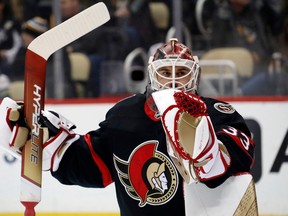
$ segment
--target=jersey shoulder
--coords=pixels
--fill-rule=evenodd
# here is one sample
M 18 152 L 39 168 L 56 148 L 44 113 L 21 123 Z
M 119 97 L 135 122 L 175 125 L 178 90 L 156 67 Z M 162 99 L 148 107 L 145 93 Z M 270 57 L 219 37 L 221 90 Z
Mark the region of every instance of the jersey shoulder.
M 211 98 L 201 97 L 203 101 L 204 101 L 207 106 L 208 112 L 213 112 L 211 113 L 218 112 L 219 112 L 223 114 L 231 114 L 235 113 L 238 114 L 234 107 L 229 103 L 227 102 L 222 101 L 217 99 Z
M 146 100 L 146 96 L 143 94 L 135 94 L 122 100 L 118 102 L 108 111 L 107 116 L 129 116 L 140 115 L 144 114 L 144 104 Z
M 202 100 L 206 103 L 209 115 L 213 124 L 215 130 L 218 131 L 223 129 L 223 127 L 230 126 L 242 131 L 248 135 L 250 136 L 251 134 L 249 128 L 248 128 L 244 118 L 237 111 L 230 103 L 219 100 L 212 98 L 208 98 L 202 97 Z

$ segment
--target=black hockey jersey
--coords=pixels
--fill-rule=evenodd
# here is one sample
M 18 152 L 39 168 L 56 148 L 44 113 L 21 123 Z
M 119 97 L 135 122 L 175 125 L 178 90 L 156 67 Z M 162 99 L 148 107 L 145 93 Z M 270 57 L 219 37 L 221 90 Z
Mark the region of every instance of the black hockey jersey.
M 99 128 L 84 135 L 76 142 L 72 144 L 64 155 L 58 170 L 51 174 L 64 184 L 100 188 L 104 187 L 114 182 L 116 188 L 117 198 L 122 216 L 145 216 L 174 215 L 185 216 L 183 189 L 183 181 L 174 164 L 167 154 L 166 143 L 166 136 L 161 121 L 156 118 L 153 113 L 144 109 L 147 97 L 143 94 L 138 94 L 121 101 L 108 111 L 105 120 L 99 124 Z M 202 98 L 205 102 L 218 139 L 225 145 L 231 157 L 231 164 L 226 173 L 221 176 L 203 183 L 210 187 L 215 187 L 225 181 L 228 177 L 237 173 L 248 172 L 253 162 L 254 145 L 249 131 L 243 119 L 231 105 L 211 98 Z

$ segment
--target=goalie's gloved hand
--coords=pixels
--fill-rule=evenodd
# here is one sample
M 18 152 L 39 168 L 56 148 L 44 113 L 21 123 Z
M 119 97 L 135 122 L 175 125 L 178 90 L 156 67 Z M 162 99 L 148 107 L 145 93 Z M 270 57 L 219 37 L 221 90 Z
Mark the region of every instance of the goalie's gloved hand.
M 63 116 L 53 111 L 42 111 L 38 121 L 44 131 L 43 136 L 44 141 L 43 148 L 43 159 L 42 170 L 49 170 L 56 171 L 58 168 L 61 160 L 64 154 L 70 145 L 80 137 L 72 130 L 76 128 L 74 124 Z
M 41 111 L 41 114 L 39 118 L 39 122 L 44 132 L 43 139 L 43 160 L 42 169 L 56 171 L 62 158 L 64 154 L 68 148 L 73 142 L 79 138 L 79 135 L 75 134 L 73 130 L 76 126 L 71 122 L 61 115 L 55 112 L 51 111 Z M 17 102 L 6 96 L 2 101 L 0 107 L 0 147 L 2 148 L 17 158 L 21 160 L 21 154 L 23 146 L 24 146 L 29 138 L 30 131 L 26 123 L 23 112 L 23 102 Z
M 172 89 L 168 89 L 152 93 L 153 98 L 161 116 L 161 120 L 167 137 L 167 147 L 168 153 L 174 162 L 180 173 L 186 182 L 190 184 L 194 180 L 204 181 L 222 175 L 226 170 L 230 163 L 230 157 L 224 145 L 217 138 L 214 130 L 213 125 L 207 112 L 207 107 L 204 101 L 198 96 L 193 94 L 189 94 L 179 90 Z
M 173 96 L 177 106 L 179 109 L 180 110 L 188 113 L 195 118 L 208 115 L 207 111 L 207 107 L 205 103 L 198 95 L 192 94 L 188 94 L 184 92 L 180 91 L 176 91 Z
M 0 107 L 0 147 L 2 148 L 14 156 L 19 159 L 21 158 L 21 153 L 22 149 L 29 137 L 29 130 L 24 118 L 23 111 L 23 102 L 17 102 L 6 96 L 2 101 Z

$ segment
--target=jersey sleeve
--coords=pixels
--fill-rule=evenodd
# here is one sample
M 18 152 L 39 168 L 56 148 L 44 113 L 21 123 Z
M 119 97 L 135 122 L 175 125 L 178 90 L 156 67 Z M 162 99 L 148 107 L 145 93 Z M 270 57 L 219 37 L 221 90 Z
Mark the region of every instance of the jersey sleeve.
M 127 139 L 134 144 L 134 142 L 131 138 L 130 134 L 136 134 L 129 131 L 135 129 L 132 125 L 141 125 L 139 118 L 137 117 L 139 112 L 144 114 L 143 107 L 145 96 L 144 94 L 143 97 L 129 97 L 130 99 L 120 101 L 111 108 L 106 114 L 105 120 L 104 120 L 99 124 L 99 128 L 91 131 L 84 135 L 80 136 L 80 139 L 78 140 L 70 146 L 64 155 L 60 163 L 58 170 L 51 174 L 63 184 L 74 185 L 79 185 L 85 187 L 94 187 L 98 188 L 105 187 L 113 182 L 115 173 L 114 162 L 113 158 L 114 158 L 115 151 L 122 156 L 126 156 L 127 149 L 123 146 L 127 146 Z M 134 107 L 133 112 L 128 108 L 132 106 Z
M 219 185 L 225 181 L 229 177 L 233 175 L 237 175 L 249 172 L 254 162 L 254 142 L 251 136 L 251 133 L 244 120 L 242 116 L 228 103 L 227 103 L 212 99 L 205 99 L 205 102 L 208 108 L 210 117 L 218 140 L 224 144 L 228 151 L 231 159 L 231 163 L 227 170 L 225 174 L 216 179 L 204 183 L 210 187 L 215 187 Z
M 105 121 L 100 124 L 102 126 L 98 129 L 90 132 L 86 134 L 81 136 L 79 140 L 71 145 L 63 157 L 60 163 L 59 169 L 51 174 L 63 184 L 72 185 L 79 185 L 85 187 L 93 187 L 100 188 L 105 187 L 113 182 L 110 169 L 111 165 L 108 158 L 111 158 L 110 154 L 108 150 L 107 145 L 105 146 L 106 141 L 105 134 L 106 123 Z

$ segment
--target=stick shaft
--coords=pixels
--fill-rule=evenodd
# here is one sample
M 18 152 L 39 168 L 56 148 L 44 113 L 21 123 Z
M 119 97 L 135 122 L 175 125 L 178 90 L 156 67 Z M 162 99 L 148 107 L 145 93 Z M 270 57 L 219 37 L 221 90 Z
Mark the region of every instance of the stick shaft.
M 64 22 L 44 33 L 32 41 L 29 45 L 26 53 L 25 68 L 24 99 L 24 112 L 27 124 L 31 130 L 31 137 L 27 142 L 22 152 L 21 180 L 20 195 L 20 200 L 26 209 L 25 212 L 25 216 L 34 216 L 35 214 L 34 207 L 40 202 L 41 198 L 42 174 L 42 155 L 43 133 L 38 122 L 41 110 L 44 110 L 45 94 L 46 68 L 46 64 L 48 59 L 53 53 L 108 21 L 110 17 L 108 10 L 104 3 L 100 2 L 90 7 Z

